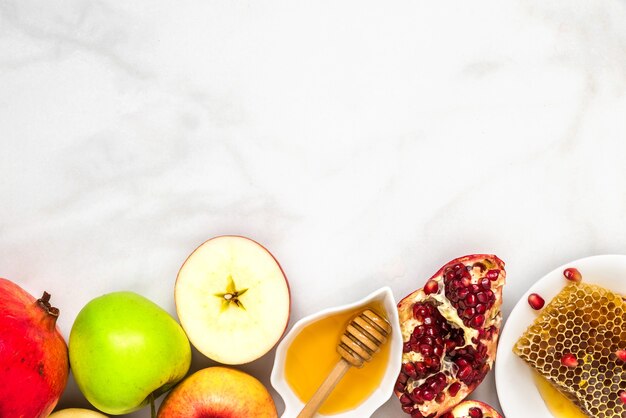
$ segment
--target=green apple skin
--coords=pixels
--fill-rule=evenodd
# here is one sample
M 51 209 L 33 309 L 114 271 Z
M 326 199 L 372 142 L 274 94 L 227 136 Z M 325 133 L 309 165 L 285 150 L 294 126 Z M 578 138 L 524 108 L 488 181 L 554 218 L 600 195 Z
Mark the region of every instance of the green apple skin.
M 133 292 L 115 292 L 93 299 L 79 313 L 71 330 L 69 342 L 70 365 L 79 388 L 89 402 L 99 410 L 112 415 L 126 414 L 139 409 L 168 390 L 185 376 L 190 366 L 191 360 L 190 344 L 182 328 L 167 312 L 151 301 Z

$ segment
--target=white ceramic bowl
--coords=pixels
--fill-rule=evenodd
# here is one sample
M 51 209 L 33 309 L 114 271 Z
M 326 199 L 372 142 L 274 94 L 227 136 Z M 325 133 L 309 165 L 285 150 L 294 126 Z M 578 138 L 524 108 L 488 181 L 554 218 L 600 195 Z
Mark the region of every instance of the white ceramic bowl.
M 302 329 L 309 324 L 331 315 L 361 307 L 365 307 L 375 302 L 380 302 L 384 308 L 386 316 L 392 327 L 392 331 L 389 343 L 391 344 L 388 364 L 381 383 L 371 396 L 354 409 L 339 414 L 327 415 L 334 418 L 362 418 L 371 416 L 375 410 L 388 400 L 393 393 L 393 389 L 401 367 L 402 345 L 402 339 L 395 299 L 390 287 L 384 287 L 353 303 L 323 310 L 299 320 L 286 335 L 277 348 L 275 360 L 271 375 L 271 381 L 272 385 L 282 397 L 285 403 L 285 411 L 281 418 L 295 418 L 305 404 L 298 398 L 284 378 L 284 368 L 287 349 Z M 318 413 L 316 416 L 323 417 L 327 416 Z

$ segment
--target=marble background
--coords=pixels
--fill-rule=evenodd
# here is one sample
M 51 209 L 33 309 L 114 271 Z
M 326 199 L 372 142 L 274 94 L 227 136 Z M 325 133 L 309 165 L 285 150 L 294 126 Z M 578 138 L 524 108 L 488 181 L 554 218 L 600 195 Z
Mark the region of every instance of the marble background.
M 470 252 L 494 252 L 508 263 L 504 308 L 505 315 L 533 282 L 556 266 L 583 256 L 626 251 L 626 1 L 597 2 L 528 0 L 445 3 L 345 1 L 292 2 L 142 1 L 129 2 L 68 0 L 62 1 L 0 0 L 0 276 L 10 278 L 36 294 L 47 288 L 62 311 L 59 324 L 67 337 L 76 313 L 91 297 L 125 288 L 147 296 L 173 313 L 173 283 L 180 264 L 199 243 L 218 234 L 245 234 L 265 244 L 283 264 L 293 291 L 292 322 L 322 308 L 355 300 L 381 286 L 390 285 L 398 298 L 420 286 L 443 262 Z M 243 368 L 268 384 L 274 352 Z M 473 396 L 498 405 L 492 375 Z M 72 383 L 59 406 L 87 405 Z M 405 417 L 394 398 L 373 417 Z M 212 364 L 196 354 L 194 369 Z M 148 417 L 147 409 L 132 416 Z

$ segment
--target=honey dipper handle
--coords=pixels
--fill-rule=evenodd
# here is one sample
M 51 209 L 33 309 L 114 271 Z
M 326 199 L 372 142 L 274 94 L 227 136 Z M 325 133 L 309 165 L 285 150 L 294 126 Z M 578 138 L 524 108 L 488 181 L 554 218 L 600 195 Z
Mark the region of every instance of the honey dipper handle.
M 324 402 L 341 379 L 350 368 L 352 365 L 342 358 L 328 375 L 324 381 L 306 404 L 300 413 L 296 418 L 312 418 Z

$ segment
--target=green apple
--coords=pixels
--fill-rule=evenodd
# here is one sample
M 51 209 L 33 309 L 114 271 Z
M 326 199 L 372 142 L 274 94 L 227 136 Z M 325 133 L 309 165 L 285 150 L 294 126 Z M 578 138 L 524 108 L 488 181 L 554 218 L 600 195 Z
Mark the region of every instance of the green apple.
M 95 411 L 90 410 L 86 409 L 76 408 L 70 408 L 66 409 L 60 410 L 51 414 L 48 418 L 107 418 L 107 416 Z
M 233 417 L 278 418 L 275 404 L 269 392 L 256 378 L 242 371 L 223 367 L 210 367 L 201 370 L 186 378 L 170 392 L 161 405 L 158 414 L 158 418 L 188 418 Z
M 72 327 L 69 342 L 70 365 L 79 388 L 91 404 L 103 412 L 114 415 L 126 414 L 143 407 L 168 390 L 185 376 L 190 366 L 191 358 L 190 344 L 182 328 L 167 312 L 151 301 L 135 293 L 129 292 L 115 292 L 93 299 L 80 311 Z

